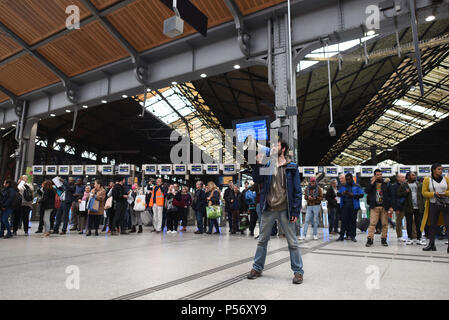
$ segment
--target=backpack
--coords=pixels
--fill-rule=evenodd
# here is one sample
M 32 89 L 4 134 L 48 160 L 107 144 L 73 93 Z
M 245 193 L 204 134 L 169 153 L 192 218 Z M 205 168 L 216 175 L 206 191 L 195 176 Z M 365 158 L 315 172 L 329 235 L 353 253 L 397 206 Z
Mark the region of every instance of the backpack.
M 17 209 L 17 208 L 21 207 L 22 203 L 22 197 L 18 191 L 17 193 L 16 191 L 15 196 L 12 202 L 12 207 L 13 209 Z
M 24 187 L 25 188 L 23 192 L 23 199 L 28 202 L 32 201 L 33 199 L 33 195 L 31 190 L 28 185 L 25 184 Z
M 55 191 L 55 198 L 54 207 L 55 209 L 59 209 L 61 206 L 61 200 L 58 194 Z

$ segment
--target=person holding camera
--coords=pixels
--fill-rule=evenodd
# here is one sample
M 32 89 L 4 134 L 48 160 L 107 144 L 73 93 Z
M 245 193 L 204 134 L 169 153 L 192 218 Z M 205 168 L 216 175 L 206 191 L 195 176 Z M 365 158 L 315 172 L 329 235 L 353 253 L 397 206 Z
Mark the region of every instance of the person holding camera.
M 316 177 L 311 177 L 309 183 L 309 184 L 305 190 L 304 195 L 305 199 L 307 202 L 306 216 L 304 225 L 303 234 L 300 238 L 300 240 L 306 239 L 309 224 L 313 223 L 313 239 L 318 241 L 318 234 L 317 236 L 319 220 L 319 215 L 321 208 L 320 204 L 323 198 L 323 194 L 322 189 L 318 186 L 316 181 Z
M 262 156 L 259 154 L 257 158 L 257 163 L 253 170 L 253 179 L 255 183 L 261 184 L 260 204 L 262 215 L 262 227 L 254 259 L 253 267 L 247 277 L 249 279 L 255 279 L 261 276 L 264 268 L 266 258 L 268 242 L 270 238 L 273 226 L 277 219 L 284 230 L 287 239 L 291 262 L 291 266 L 294 276 L 292 281 L 294 285 L 303 283 L 303 264 L 296 235 L 295 224 L 300 214 L 302 198 L 302 193 L 298 165 L 286 159 L 289 148 L 287 141 L 280 140 L 276 145 L 272 146 L 272 152 L 275 163 L 269 163 L 262 168 L 261 162 Z
M 393 213 L 393 202 L 391 188 L 390 184 L 384 181 L 382 175 L 382 170 L 376 169 L 370 183 L 366 188 L 366 191 L 369 196 L 370 216 L 370 225 L 368 231 L 368 237 L 366 245 L 368 247 L 373 245 L 374 234 L 379 218 L 381 221 L 382 227 L 381 242 L 383 246 L 388 246 L 387 239 L 389 214 Z
M 426 200 L 425 201 L 425 209 L 420 231 L 423 231 L 425 225 L 430 225 L 429 244 L 422 251 L 436 251 L 435 240 L 435 235 L 438 233 L 439 225 L 445 225 L 447 231 L 449 226 L 449 177 L 443 177 L 443 172 L 442 165 L 437 163 L 431 166 L 431 176 L 424 179 L 422 190 L 422 194 Z M 447 251 L 449 254 L 449 245 Z M 447 233 L 449 237 L 449 232 L 447 232 Z
M 359 199 L 363 197 L 364 193 L 360 186 L 354 183 L 353 177 L 351 173 L 347 173 L 345 176 L 345 184 L 340 186 L 337 195 L 340 199 L 341 217 L 342 222 L 340 232 L 340 236 L 336 241 L 343 241 L 345 233 L 347 234 L 349 239 L 354 242 L 357 242 L 356 237 L 357 217 L 357 213 L 360 208 L 360 201 Z

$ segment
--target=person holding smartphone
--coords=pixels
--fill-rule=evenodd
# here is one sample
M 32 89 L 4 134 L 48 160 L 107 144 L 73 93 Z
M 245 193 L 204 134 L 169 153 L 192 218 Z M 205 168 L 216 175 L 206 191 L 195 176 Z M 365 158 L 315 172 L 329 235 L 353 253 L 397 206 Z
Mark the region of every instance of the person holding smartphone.
M 288 142 L 280 139 L 277 144 L 273 146 L 271 151 L 273 155 L 271 158 L 274 163 L 268 163 L 263 169 L 261 163 L 262 156 L 259 154 L 257 158 L 257 163 L 253 169 L 253 179 L 255 183 L 261 184 L 260 204 L 262 219 L 262 227 L 259 238 L 255 255 L 253 267 L 247 277 L 249 279 L 255 279 L 261 276 L 265 263 L 268 243 L 274 223 L 277 219 L 284 231 L 288 244 L 292 269 L 294 276 L 292 281 L 294 285 L 303 283 L 303 264 L 296 235 L 295 225 L 300 213 L 302 201 L 302 193 L 299 172 L 297 164 L 290 162 L 287 155 L 289 148 Z

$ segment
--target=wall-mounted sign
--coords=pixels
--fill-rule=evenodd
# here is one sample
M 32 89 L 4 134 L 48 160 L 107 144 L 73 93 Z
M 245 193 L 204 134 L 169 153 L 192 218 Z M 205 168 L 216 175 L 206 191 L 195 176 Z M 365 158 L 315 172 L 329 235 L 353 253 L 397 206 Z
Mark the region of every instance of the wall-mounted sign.
M 143 165 L 143 170 L 145 175 L 156 175 L 157 171 L 157 165 L 150 165 L 146 164 L 148 165 Z
M 170 164 L 161 164 L 163 165 L 158 165 L 158 169 L 160 174 L 167 175 L 172 175 L 172 165 Z
M 96 175 L 97 173 L 97 165 L 86 165 L 85 167 L 85 171 L 86 175 Z M 105 174 L 104 172 L 103 174 Z
M 223 164 L 222 167 L 223 174 L 228 175 L 235 175 L 237 172 L 237 165 L 235 164 Z
M 345 175 L 349 173 L 353 175 L 353 177 L 356 173 L 356 171 L 355 167 L 343 167 L 343 169 L 342 170 Z
M 445 175 L 449 176 L 449 164 L 445 165 L 442 165 L 443 169 L 443 175 Z
M 402 165 L 398 166 L 398 173 L 406 175 L 404 174 L 407 174 L 409 172 L 416 172 L 416 166 L 406 165 Z
M 72 174 L 75 175 L 83 175 L 84 173 L 84 166 L 80 165 L 73 165 L 71 166 Z
M 330 166 L 328 167 L 324 167 L 324 172 L 326 176 L 331 177 L 338 177 L 339 173 L 338 167 L 336 166 Z
M 382 172 L 383 177 L 391 177 L 395 175 L 395 171 L 393 167 L 381 167 L 379 168 Z
M 419 177 L 430 176 L 431 174 L 431 166 L 429 165 L 418 165 L 417 168 L 417 174 Z
M 132 166 L 128 164 L 122 164 L 118 166 L 118 174 L 121 175 L 130 175 L 132 170 Z
M 53 165 L 48 165 L 50 166 L 46 166 L 45 171 L 46 171 L 46 175 L 57 175 L 57 166 Z
M 203 165 L 201 164 L 190 164 L 189 167 L 190 174 L 195 175 L 199 175 L 203 174 Z
M 173 168 L 175 176 L 176 175 L 183 175 L 187 174 L 187 165 L 185 164 L 173 164 Z
M 206 174 L 215 175 L 220 173 L 220 165 L 218 164 L 205 164 L 204 167 Z
M 70 175 L 70 166 L 68 165 L 61 165 L 58 167 L 59 171 L 59 175 Z
M 375 166 L 361 166 L 360 169 L 360 176 L 363 177 L 370 177 L 374 176 L 374 171 L 378 168 Z
M 308 177 L 315 176 L 317 171 L 317 168 L 315 167 L 302 167 L 302 172 L 304 177 Z
M 33 166 L 32 169 L 33 175 L 43 175 L 44 173 L 44 166 Z

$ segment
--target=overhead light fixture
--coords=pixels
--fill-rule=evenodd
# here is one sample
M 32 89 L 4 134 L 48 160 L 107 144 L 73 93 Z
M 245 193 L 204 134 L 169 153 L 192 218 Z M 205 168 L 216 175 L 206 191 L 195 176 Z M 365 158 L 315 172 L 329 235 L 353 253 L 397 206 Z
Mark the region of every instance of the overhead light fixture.
M 234 69 L 238 70 L 239 68 L 240 70 L 240 65 L 236 64 L 235 66 L 234 64 Z
M 102 100 L 101 103 L 106 104 L 108 102 L 106 100 Z
M 375 35 L 375 31 L 373 30 L 369 30 L 366 34 L 366 36 L 371 36 Z
M 427 22 L 431 22 L 431 21 L 435 20 L 435 16 L 433 15 L 428 15 L 430 16 L 426 17 L 425 21 Z
M 63 138 L 60 138 L 55 141 L 58 143 L 64 143 L 67 141 Z
M 174 82 L 173 80 L 172 85 L 177 85 L 178 84 L 175 80 Z
M 207 76 L 207 74 L 203 73 L 199 76 L 201 76 L 201 78 L 206 78 Z
M 5 127 L 1 127 L 0 130 L 6 130 L 6 128 Z
M 411 86 L 409 90 L 411 91 L 415 91 L 416 89 L 416 87 L 415 86 Z
M 123 96 L 122 94 L 122 98 L 128 98 L 128 96 L 124 94 Z
M 87 109 L 89 107 L 86 105 L 81 106 L 85 109 Z
M 68 109 L 64 110 L 68 113 L 70 113 L 72 111 Z
M 53 113 L 49 115 L 52 117 L 56 117 L 57 116 Z
M 147 88 L 147 92 L 151 92 L 151 89 L 149 88 Z

